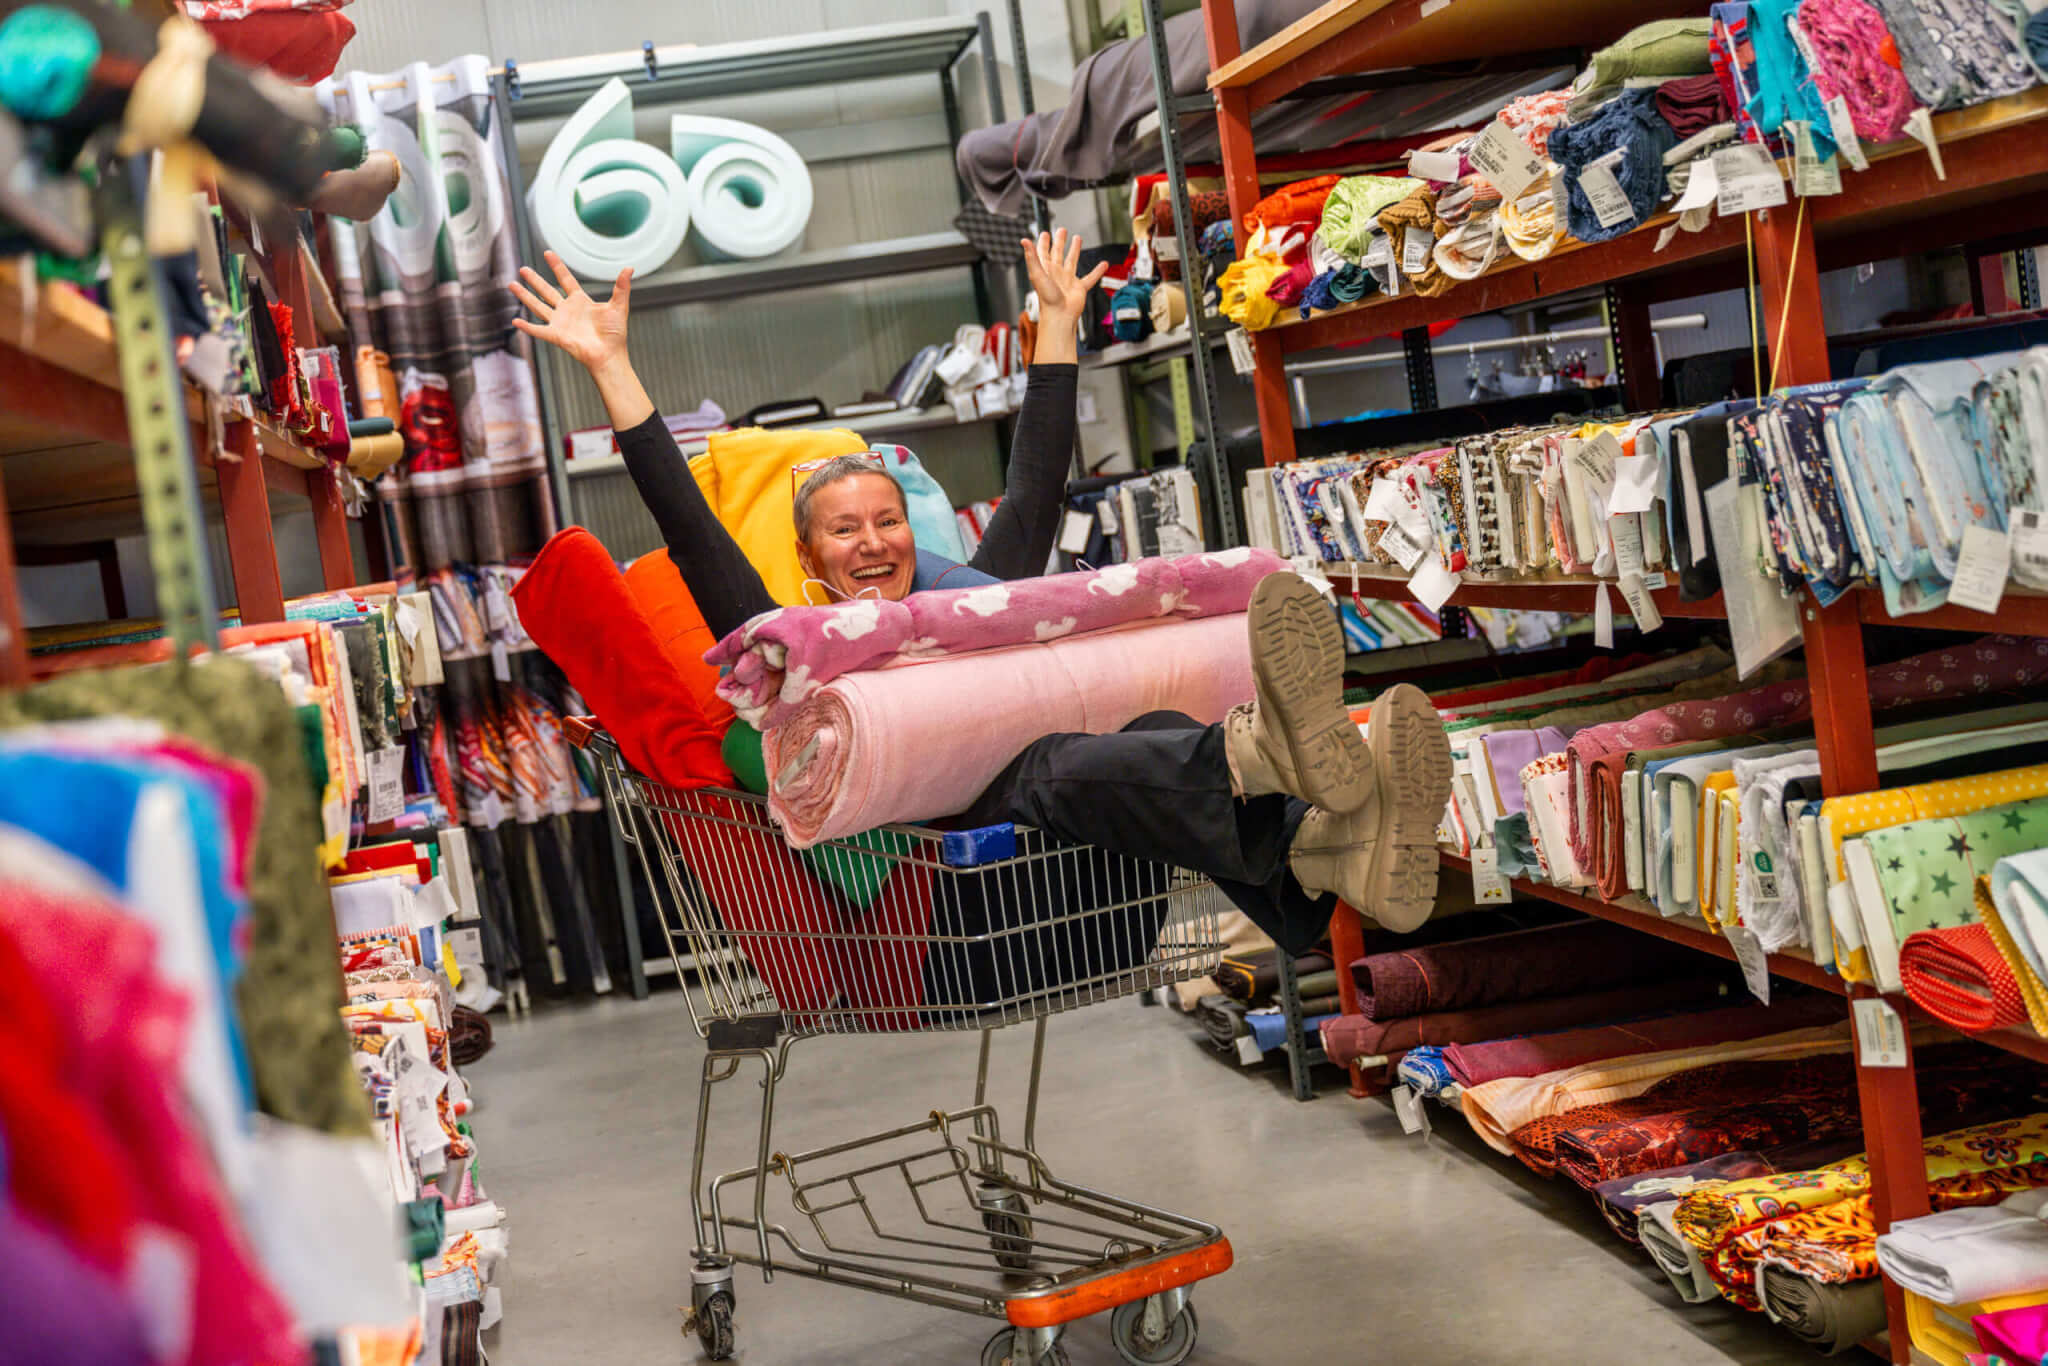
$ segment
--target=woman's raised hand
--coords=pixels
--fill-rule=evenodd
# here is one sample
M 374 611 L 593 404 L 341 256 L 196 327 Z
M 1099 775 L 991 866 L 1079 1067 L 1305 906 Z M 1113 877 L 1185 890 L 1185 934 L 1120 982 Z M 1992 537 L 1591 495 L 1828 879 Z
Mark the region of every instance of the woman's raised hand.
M 1038 296 L 1042 315 L 1048 312 L 1070 319 L 1079 319 L 1084 309 L 1087 294 L 1108 270 L 1107 263 L 1098 264 L 1086 277 L 1079 276 L 1077 270 L 1082 239 L 1062 228 L 1053 233 L 1022 239 L 1024 257 L 1031 286 Z
M 608 363 L 625 359 L 627 352 L 627 327 L 632 269 L 621 270 L 610 299 L 602 304 L 593 301 L 557 254 L 548 250 L 543 256 L 558 282 L 553 285 L 531 267 L 521 267 L 519 279 L 508 286 L 513 294 L 540 322 L 515 317 L 514 326 L 531 336 L 552 343 L 596 373 Z

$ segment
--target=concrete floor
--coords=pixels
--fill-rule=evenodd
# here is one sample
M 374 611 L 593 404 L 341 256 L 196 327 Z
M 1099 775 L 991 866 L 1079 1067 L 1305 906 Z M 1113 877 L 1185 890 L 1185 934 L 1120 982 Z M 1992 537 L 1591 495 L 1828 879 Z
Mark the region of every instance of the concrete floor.
M 1385 1101 L 1352 1101 L 1329 1070 L 1316 1102 L 1294 1103 L 1278 1067 L 1249 1075 L 1216 1054 L 1178 1014 L 1121 1002 L 1052 1021 L 1040 1151 L 1060 1175 L 1219 1223 L 1237 1249 L 1234 1270 L 1199 1287 L 1199 1366 L 1381 1362 L 1415 1366 L 1461 1363 L 1578 1366 L 1810 1363 L 1817 1358 L 1756 1314 L 1681 1304 L 1644 1257 L 1619 1243 L 1577 1189 L 1543 1181 L 1483 1148 L 1461 1123 L 1444 1122 L 1429 1139 L 1404 1136 Z M 688 1178 L 700 1044 L 673 989 L 645 1003 L 609 999 L 495 1024 L 496 1048 L 470 1071 L 486 1184 L 509 1213 L 512 1243 L 504 1285 L 505 1320 L 485 1341 L 493 1366 L 699 1362 L 696 1340 L 679 1334 L 690 1261 Z M 737 1287 L 738 1362 L 751 1366 L 973 1366 L 993 1323 L 787 1276 L 769 1286 L 741 1267 Z M 780 1096 L 776 1147 L 793 1149 L 852 1137 L 969 1100 L 975 1054 L 971 1035 L 815 1041 L 798 1046 Z M 747 1164 L 752 1089 L 729 1083 L 710 1155 L 717 1171 Z M 1103 1322 L 1081 1322 L 1065 1338 L 1074 1366 L 1115 1366 Z M 997 1063 L 1023 1074 L 1029 1031 L 998 1035 Z

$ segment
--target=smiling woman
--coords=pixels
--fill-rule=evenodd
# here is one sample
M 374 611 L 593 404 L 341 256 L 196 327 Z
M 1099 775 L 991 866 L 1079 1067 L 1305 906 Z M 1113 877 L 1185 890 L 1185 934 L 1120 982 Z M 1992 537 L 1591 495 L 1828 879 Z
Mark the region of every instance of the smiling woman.
M 795 470 L 803 478 L 792 505 L 799 561 L 807 577 L 806 596 L 812 582 L 821 584 L 831 598 L 848 598 L 871 592 L 890 600 L 899 600 L 912 590 L 917 553 L 903 490 L 871 452 L 833 457 Z

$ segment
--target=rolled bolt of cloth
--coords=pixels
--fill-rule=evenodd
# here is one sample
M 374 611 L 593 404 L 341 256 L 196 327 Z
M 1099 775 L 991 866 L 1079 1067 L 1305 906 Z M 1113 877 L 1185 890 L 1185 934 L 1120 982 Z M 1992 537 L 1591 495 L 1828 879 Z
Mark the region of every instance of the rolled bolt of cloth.
M 2037 981 L 2048 982 L 2048 848 L 2004 858 L 1995 863 L 1988 882 L 1995 917 L 1985 916 L 1986 923 L 2002 926 Z M 2037 1022 L 2037 1028 L 2048 1034 L 2048 1026 Z
M 1748 98 L 1747 109 L 1757 129 L 1764 135 L 1785 134 L 1786 121 L 1803 120 L 1810 124 L 1816 151 L 1824 158 L 1834 151 L 1832 127 L 1788 21 L 1795 17 L 1797 0 L 1751 0 L 1747 31 L 1755 56 L 1756 83 Z
M 1959 1030 L 1973 1033 L 2022 1023 L 2028 1016 L 2018 982 L 2000 954 L 1990 930 L 1980 923 L 1966 926 L 1920 931 L 1909 936 L 1899 950 L 1899 972 L 1908 997 L 1934 1018 Z
M 1723 97 L 1718 78 L 1710 73 L 1671 80 L 1657 87 L 1652 94 L 1658 111 L 1678 139 L 1683 140 L 1712 125 L 1728 121 L 1731 113 Z
M 1963 3 L 1959 0 L 1875 0 L 1892 36 L 1907 80 L 1916 98 L 1932 109 L 1953 109 L 2020 92 L 2034 82 L 2033 66 L 2020 50 L 2020 37 L 1984 3 Z
M 1348 965 L 1358 989 L 1357 1009 L 1368 1018 L 1380 1020 L 1566 994 L 1682 975 L 1693 963 L 1685 947 L 1605 922 L 1588 920 L 1366 956 Z
M 1880 1270 L 1906 1289 L 1942 1304 L 1956 1305 L 2048 1288 L 2048 1190 L 2036 1189 L 2014 1193 L 1995 1205 L 1965 1207 L 1900 1221 L 1875 1240 Z
M 1632 82 L 1702 74 L 1711 71 L 1709 48 L 1711 25 L 1706 17 L 1654 21 L 1636 28 L 1610 46 L 1596 52 L 1586 70 L 1573 85 L 1567 116 L 1574 121 L 1585 120 Z
M 1540 155 L 1546 155 L 1550 133 L 1566 121 L 1570 92 L 1567 88 L 1515 97 L 1497 115 L 1498 120 L 1519 133 L 1530 147 Z
M 1756 1286 L 1761 1306 L 1771 1319 L 1802 1342 L 1831 1357 L 1857 1347 L 1886 1329 L 1886 1308 L 1883 1282 L 1873 1278 L 1838 1285 L 1820 1281 L 1771 1262 L 1759 1267 Z
M 1657 110 L 1654 90 L 1632 89 L 1622 92 L 1583 121 L 1554 130 L 1548 147 L 1568 187 L 1567 226 L 1572 236 L 1589 243 L 1609 241 L 1648 221 L 1665 189 L 1664 155 L 1678 140 Z M 1634 215 L 1603 227 L 1581 182 L 1588 166 L 1618 149 L 1623 153 L 1610 167 Z
M 1312 225 L 1320 221 L 1328 195 L 1342 177 L 1332 174 L 1289 183 L 1258 201 L 1247 215 L 1245 225 L 1249 229 L 1263 226 L 1271 229 L 1296 224 Z
M 1276 277 L 1267 289 L 1267 295 L 1274 303 L 1284 307 L 1299 303 L 1313 275 L 1311 262 L 1304 260 L 1293 265 L 1284 273 Z
M 1378 225 L 1388 236 L 1396 266 L 1408 279 L 1417 293 L 1425 297 L 1443 295 L 1456 281 L 1445 274 L 1435 260 L 1434 252 L 1436 195 L 1425 189 L 1411 194 L 1406 198 L 1381 210 L 1378 216 Z M 1432 239 L 1431 249 L 1424 257 L 1424 265 L 1419 273 L 1407 270 L 1404 258 L 1407 232 L 1411 229 L 1429 234 Z
M 1564 238 L 1564 219 L 1556 212 L 1557 170 L 1552 165 L 1548 174 L 1532 181 L 1516 199 L 1503 202 L 1498 215 L 1498 222 L 1507 247 L 1519 258 L 1532 261 L 1545 259 Z
M 1812 714 L 1807 682 L 1796 679 L 1721 698 L 1674 703 L 1626 721 L 1590 726 L 1574 735 L 1567 749 L 1573 854 L 1581 866 L 1594 874 L 1604 896 L 1615 897 L 1627 888 L 1620 813 L 1620 779 L 1629 751 L 1749 733 L 1757 729 L 1806 721 Z M 2048 641 L 1989 635 L 1969 643 L 1929 651 L 1869 673 L 1872 709 L 2024 688 L 2048 675 Z
M 1812 79 L 1823 101 L 1842 98 L 1859 139 L 1883 142 L 1897 138 L 1918 102 L 1899 62 L 1898 49 L 1880 11 L 1867 0 L 1802 0 L 1797 15 L 1813 57 Z
M 2006 965 L 2015 978 L 2029 1020 L 2037 1035 L 2048 1037 L 2048 983 L 2029 956 L 2033 951 L 2031 944 L 2023 945 L 2006 918 L 1993 893 L 1991 875 L 1977 878 L 1974 890 L 1975 909 L 1980 923 L 1986 928 Z
M 1435 265 L 1454 280 L 1471 280 L 1488 271 L 1499 256 L 1503 240 L 1499 222 L 1500 192 L 1480 177 L 1468 177 L 1438 198 L 1438 221 L 1433 225 L 1438 239 L 1431 252 Z M 1456 223 L 1443 215 L 1445 200 L 1457 199 L 1454 209 L 1458 216 Z
M 1287 567 L 1272 551 L 1241 547 L 1198 555 L 1140 560 L 1087 573 L 1053 575 L 974 588 L 922 592 L 898 602 L 865 599 L 822 606 L 793 606 L 762 613 L 728 635 L 704 655 L 706 663 L 727 670 L 718 691 L 748 723 L 768 730 L 826 683 L 853 671 L 1052 640 L 1158 618 L 1190 618 L 1242 613 L 1258 581 Z
M 1377 218 L 1382 210 L 1425 188 L 1424 182 L 1405 176 L 1360 175 L 1343 178 L 1329 190 L 1315 235 L 1317 240 L 1344 259 L 1355 264 L 1361 261 L 1377 228 Z

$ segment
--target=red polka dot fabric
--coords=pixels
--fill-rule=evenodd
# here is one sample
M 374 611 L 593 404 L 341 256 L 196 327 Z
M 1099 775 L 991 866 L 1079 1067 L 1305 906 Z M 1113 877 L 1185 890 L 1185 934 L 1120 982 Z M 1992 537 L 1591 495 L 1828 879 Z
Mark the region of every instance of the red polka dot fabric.
M 2014 975 L 2001 956 L 1988 929 L 1980 923 L 1964 927 L 1922 931 L 1910 935 L 1900 949 L 1900 977 L 1909 998 L 1939 1022 L 1966 1032 L 1978 1032 L 2022 1023 L 2027 1017 L 2024 998 Z

